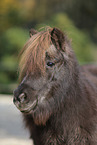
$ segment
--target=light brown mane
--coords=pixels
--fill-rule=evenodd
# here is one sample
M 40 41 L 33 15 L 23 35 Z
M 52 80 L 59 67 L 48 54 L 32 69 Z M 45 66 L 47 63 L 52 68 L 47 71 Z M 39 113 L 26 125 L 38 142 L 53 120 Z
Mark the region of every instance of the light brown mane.
M 52 29 L 51 27 L 46 27 L 44 31 L 38 32 L 38 33 L 33 35 L 28 41 L 25 45 L 23 49 L 22 48 L 21 57 L 19 68 L 20 70 L 20 79 L 22 79 L 24 77 L 25 73 L 30 73 L 34 72 L 33 73 L 38 69 L 40 70 L 40 72 L 44 73 L 45 69 L 45 53 L 46 51 L 52 43 L 51 41 L 51 37 L 50 33 Z

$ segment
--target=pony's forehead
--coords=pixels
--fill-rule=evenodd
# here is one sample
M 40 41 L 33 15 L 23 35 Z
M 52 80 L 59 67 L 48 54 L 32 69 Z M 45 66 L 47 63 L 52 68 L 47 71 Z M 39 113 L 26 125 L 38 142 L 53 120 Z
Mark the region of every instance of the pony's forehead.
M 46 51 L 47 53 L 48 51 L 49 55 L 54 56 L 57 52 L 57 50 L 55 46 L 53 45 L 55 44 L 51 44 Z

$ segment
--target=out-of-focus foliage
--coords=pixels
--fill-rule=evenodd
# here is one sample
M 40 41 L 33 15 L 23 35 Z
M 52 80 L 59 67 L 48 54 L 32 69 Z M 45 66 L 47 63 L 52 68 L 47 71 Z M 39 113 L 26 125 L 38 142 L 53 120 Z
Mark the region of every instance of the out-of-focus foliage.
M 13 28 L 11 28 L 6 31 L 2 34 L 2 36 L 0 40 L 0 45 L 4 47 L 1 47 L 0 50 L 0 59 L 6 55 L 10 55 L 9 56 L 13 54 L 18 54 L 18 53 L 20 49 L 21 48 L 22 48 L 24 44 L 27 40 L 28 36 L 28 31 L 24 29 L 17 27 L 19 28 L 15 27 Z
M 58 27 L 68 35 L 69 39 L 72 39 L 72 43 L 71 43 L 74 50 L 80 63 L 86 63 L 90 62 L 97 61 L 97 0 L 64 0 L 66 1 L 60 0 L 27 0 L 1 0 L 0 3 L 0 93 L 12 93 L 12 90 L 16 87 L 18 75 L 18 62 L 19 58 L 18 55 L 23 46 L 28 39 L 29 37 L 29 28 L 33 27 L 34 28 L 38 29 L 43 26 L 48 25 L 52 27 Z
M 14 88 L 17 79 L 18 75 L 17 71 L 18 67 L 18 63 L 19 55 L 18 57 L 21 48 L 23 47 L 26 42 L 28 38 L 28 31 L 24 29 L 20 28 L 13 27 L 15 28 L 11 28 L 4 32 L 0 40 L 0 92 L 3 93 L 7 93 L 7 92 L 11 93 Z M 13 85 L 11 85 L 11 88 L 9 87 L 10 85 L 8 87 L 8 84 L 12 83 L 11 84 L 13 83 Z M 3 88 L 8 88 L 6 87 L 10 88 L 10 89 L 7 89 L 7 91 Z
M 89 34 L 92 39 L 92 42 L 93 40 L 96 44 L 97 42 L 97 0 L 69 0 L 70 2 L 69 4 L 68 1 L 65 9 L 69 16 L 74 22 L 76 26 L 82 30 L 83 30 Z
M 0 30 L 1 32 L 7 29 L 8 28 L 15 26 L 20 26 L 24 24 L 24 26 L 26 22 L 27 23 L 33 19 L 30 18 L 32 18 L 34 14 L 33 15 L 32 11 L 35 5 L 35 0 L 1 0 L 0 3 L 0 14 L 1 18 L 0 25 Z

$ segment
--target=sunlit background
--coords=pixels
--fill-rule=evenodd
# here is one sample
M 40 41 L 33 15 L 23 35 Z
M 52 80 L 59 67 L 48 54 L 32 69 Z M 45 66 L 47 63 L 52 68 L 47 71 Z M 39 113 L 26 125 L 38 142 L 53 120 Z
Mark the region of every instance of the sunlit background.
M 41 27 L 48 25 L 52 27 L 57 27 L 64 31 L 72 41 L 72 46 L 76 54 L 80 64 L 97 62 L 97 0 L 1 0 L 0 3 L 0 57 L 0 93 L 8 94 L 12 94 L 13 90 L 16 86 L 18 82 L 17 80 L 18 76 L 18 59 L 19 61 L 18 55 L 20 51 L 25 43 L 29 38 L 29 29 L 32 28 L 38 29 Z
M 57 27 L 59 28 L 67 34 L 68 38 L 72 40 L 72 46 L 76 54 L 78 60 L 80 64 L 95 63 L 97 64 L 97 0 L 0 0 L 0 95 L 0 145 L 32 145 L 29 139 L 29 133 L 23 129 L 23 126 L 21 114 L 15 106 L 12 101 L 12 95 L 11 95 L 18 84 L 18 67 L 19 59 L 18 55 L 21 50 L 26 42 L 29 38 L 29 32 L 30 28 L 34 28 L 38 30 L 42 27 L 46 26 Z

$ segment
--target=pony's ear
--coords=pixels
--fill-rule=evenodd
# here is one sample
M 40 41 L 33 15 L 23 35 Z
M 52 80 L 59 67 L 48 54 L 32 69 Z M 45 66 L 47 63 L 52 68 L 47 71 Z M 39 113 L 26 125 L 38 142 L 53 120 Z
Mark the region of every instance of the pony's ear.
M 57 28 L 53 28 L 51 32 L 51 39 L 53 43 L 58 47 L 56 48 L 59 48 L 63 50 L 65 38 L 64 33 L 62 32 Z
M 38 31 L 32 28 L 31 28 L 29 32 L 30 37 L 31 37 L 35 34 L 39 32 Z

